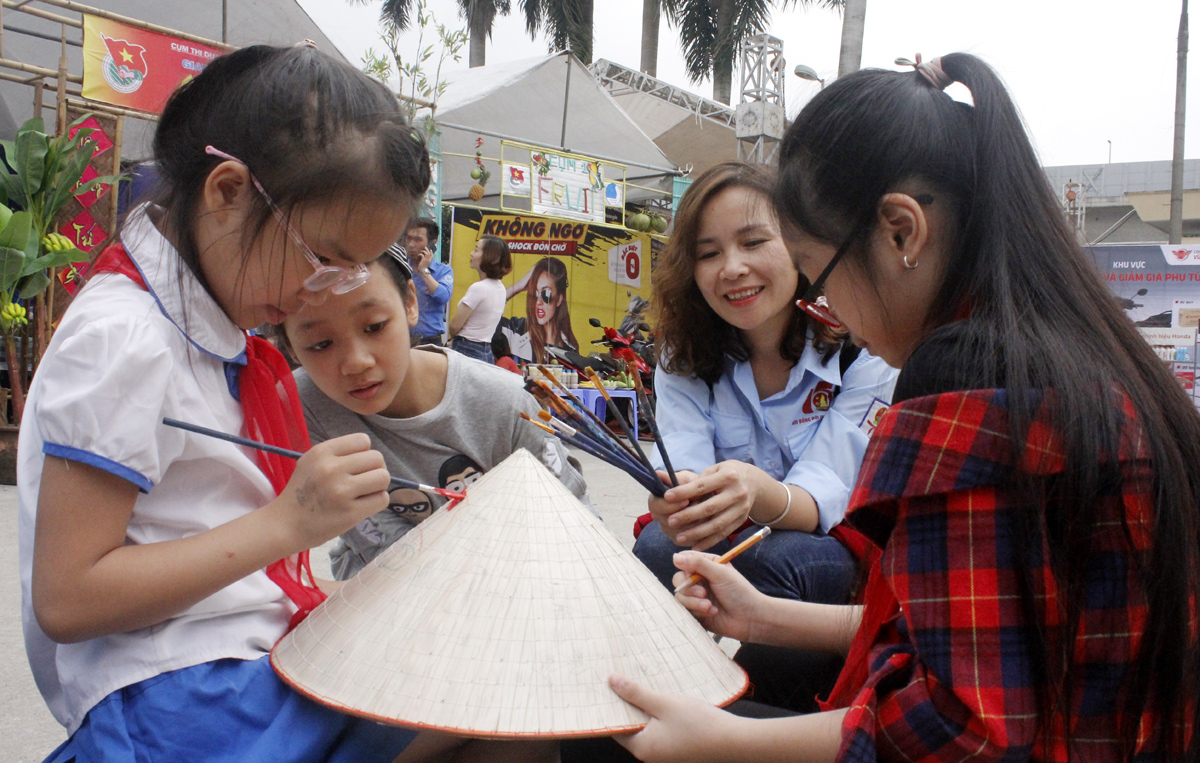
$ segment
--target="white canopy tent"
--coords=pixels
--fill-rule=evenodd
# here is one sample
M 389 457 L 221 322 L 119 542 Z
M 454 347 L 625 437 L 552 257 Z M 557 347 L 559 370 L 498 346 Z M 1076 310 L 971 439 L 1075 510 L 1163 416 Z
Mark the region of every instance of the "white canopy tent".
M 672 177 L 679 174 L 678 168 L 628 115 L 577 58 L 567 52 L 542 57 L 481 67 L 447 74 L 447 87 L 438 103 L 435 120 L 441 132 L 442 172 L 442 201 L 468 201 L 468 191 L 477 181 L 471 177 L 476 150 L 481 151 L 485 166 L 495 177 L 485 185 L 484 207 L 499 204 L 501 140 L 518 141 L 539 148 L 585 155 L 603 161 L 605 180 L 620 180 L 620 174 L 613 165 L 625 165 L 625 182 L 656 189 L 658 193 L 628 186 L 626 199 L 639 200 L 670 193 Z M 528 162 L 528 154 L 506 148 L 504 162 Z M 517 202 L 506 197 L 506 205 Z
M 680 167 L 689 168 L 694 176 L 719 163 L 739 159 L 735 108 L 702 97 L 628 67 L 600 58 L 589 67 L 599 82 L 631 118 L 648 134 L 668 157 Z

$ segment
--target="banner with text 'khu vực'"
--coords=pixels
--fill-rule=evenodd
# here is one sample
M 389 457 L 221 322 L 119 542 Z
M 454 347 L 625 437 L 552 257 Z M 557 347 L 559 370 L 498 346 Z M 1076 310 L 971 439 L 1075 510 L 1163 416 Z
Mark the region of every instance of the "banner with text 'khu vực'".
M 84 14 L 84 72 L 82 94 L 85 98 L 152 113 L 160 113 L 169 97 L 176 88 L 196 75 L 214 58 L 224 53 L 221 49 L 138 28 L 115 21 Z

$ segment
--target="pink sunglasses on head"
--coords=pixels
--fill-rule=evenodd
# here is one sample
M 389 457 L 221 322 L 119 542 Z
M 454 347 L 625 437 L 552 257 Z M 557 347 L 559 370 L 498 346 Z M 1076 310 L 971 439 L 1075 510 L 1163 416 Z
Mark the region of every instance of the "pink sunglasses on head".
M 303 281 L 303 285 L 306 290 L 317 293 L 329 288 L 333 294 L 339 295 L 344 294 L 364 284 L 369 278 L 370 274 L 365 265 L 359 264 L 352 268 L 344 268 L 323 264 L 298 233 L 289 223 L 281 211 L 251 171 L 249 176 L 255 187 L 263 197 L 279 223 L 302 252 L 314 270 L 313 274 Z M 205 148 L 206 153 L 221 158 L 237 162 L 250 168 L 241 160 L 210 145 Z

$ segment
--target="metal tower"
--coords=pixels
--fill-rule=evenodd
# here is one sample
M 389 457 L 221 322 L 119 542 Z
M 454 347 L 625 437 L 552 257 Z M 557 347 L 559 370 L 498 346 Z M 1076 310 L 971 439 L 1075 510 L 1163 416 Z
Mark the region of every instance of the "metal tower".
M 785 111 L 784 78 L 786 67 L 783 55 L 783 44 L 780 39 L 765 33 L 751 36 L 742 42 L 739 53 L 739 68 L 742 74 L 741 100 L 736 109 L 739 160 L 766 164 L 774 160 L 775 154 L 786 127 Z

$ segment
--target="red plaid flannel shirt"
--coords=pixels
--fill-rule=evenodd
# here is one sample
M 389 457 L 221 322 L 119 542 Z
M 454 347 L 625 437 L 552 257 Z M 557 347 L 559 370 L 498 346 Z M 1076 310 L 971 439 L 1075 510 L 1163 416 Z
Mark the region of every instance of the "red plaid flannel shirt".
M 891 407 L 873 436 L 851 502 L 848 521 L 874 545 L 873 579 L 869 582 L 862 628 L 829 705 L 848 707 L 839 759 L 853 761 L 1067 760 L 1061 716 L 1047 744 L 1039 732 L 1031 646 L 1035 632 L 1021 611 L 1015 573 L 1018 565 L 1031 568 L 1042 621 L 1051 644 L 1059 633 L 1058 591 L 1044 544 L 1021 559 L 1009 534 L 1015 514 L 1031 510 L 1015 498 L 1004 391 L 982 390 L 917 398 Z M 1149 548 L 1153 519 L 1152 469 L 1130 407 L 1118 457 L 1123 483 L 1095 500 L 1098 514 L 1084 612 L 1072 640 L 1076 680 L 1070 716 L 1073 760 L 1119 760 L 1117 690 L 1139 646 L 1147 613 L 1136 559 Z M 1061 451 L 1047 423 L 1045 400 L 1034 400 L 1039 407 L 1025 444 L 1022 468 L 1040 477 L 1062 471 Z M 1143 737 L 1137 753 L 1155 756 L 1143 738 L 1156 721 L 1147 711 L 1140 720 Z M 1135 545 L 1130 549 L 1121 526 L 1123 515 Z

